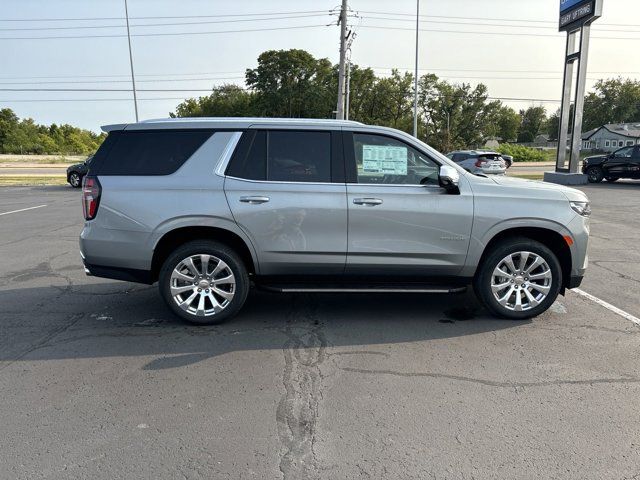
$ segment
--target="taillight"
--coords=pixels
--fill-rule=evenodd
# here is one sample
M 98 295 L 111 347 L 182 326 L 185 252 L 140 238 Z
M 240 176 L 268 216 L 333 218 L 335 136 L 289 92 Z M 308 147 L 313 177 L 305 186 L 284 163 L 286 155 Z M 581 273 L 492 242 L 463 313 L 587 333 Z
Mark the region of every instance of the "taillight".
M 476 167 L 481 167 L 486 163 L 488 162 L 485 160 L 477 160 L 475 164 Z
M 101 193 L 101 185 L 96 177 L 89 176 L 85 176 L 83 180 L 82 193 L 82 199 L 83 213 L 86 220 L 91 220 L 95 218 L 98 209 Z

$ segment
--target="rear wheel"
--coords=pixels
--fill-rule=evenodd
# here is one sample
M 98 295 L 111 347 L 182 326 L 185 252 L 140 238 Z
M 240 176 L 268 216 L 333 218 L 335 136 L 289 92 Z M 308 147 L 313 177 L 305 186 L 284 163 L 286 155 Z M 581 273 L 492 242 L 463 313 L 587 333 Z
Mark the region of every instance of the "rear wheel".
M 588 181 L 591 183 L 599 183 L 603 181 L 604 175 L 603 170 L 599 167 L 590 167 L 586 172 L 588 176 Z
M 168 257 L 161 269 L 159 279 L 159 287 L 161 295 L 169 307 L 177 316 L 189 322 L 204 325 L 220 323 L 236 315 L 245 302 L 249 288 L 249 281 L 246 268 L 237 253 L 225 245 L 211 241 L 194 241 L 181 246 Z
M 494 314 L 501 317 L 513 319 L 525 319 L 537 316 L 547 310 L 557 298 L 562 284 L 562 270 L 556 255 L 544 245 L 536 241 L 524 238 L 512 238 L 497 244 L 482 263 L 474 281 L 474 288 L 478 297 L 487 308 Z

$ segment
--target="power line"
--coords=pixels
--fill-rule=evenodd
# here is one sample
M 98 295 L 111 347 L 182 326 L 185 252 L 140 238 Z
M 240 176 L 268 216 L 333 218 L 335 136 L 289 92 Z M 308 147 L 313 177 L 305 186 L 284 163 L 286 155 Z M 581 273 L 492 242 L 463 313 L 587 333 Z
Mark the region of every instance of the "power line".
M 130 74 L 98 75 L 89 75 L 79 74 L 75 75 L 49 76 L 4 76 L 0 74 L 0 81 L 5 80 L 23 80 L 56 79 L 99 78 L 109 79 L 112 78 L 127 78 Z M 494 70 L 472 69 L 442 68 L 420 68 L 419 71 L 424 72 L 474 72 L 497 73 L 517 73 L 556 74 L 559 70 Z M 168 73 L 136 74 L 136 77 L 176 77 L 204 75 L 240 74 L 244 75 L 246 70 L 241 71 L 190 72 L 180 73 Z M 390 70 L 396 69 L 400 71 L 408 71 L 413 69 L 413 67 L 369 66 L 360 65 L 359 68 L 364 69 L 369 68 L 375 71 Z M 593 71 L 590 73 L 608 76 L 633 75 L 640 75 L 640 71 L 618 71 L 614 72 L 602 71 Z M 237 75 L 236 77 L 208 77 L 176 80 L 183 81 L 242 79 L 246 77 Z M 155 79 L 151 80 L 139 80 L 142 82 L 159 82 L 172 81 L 169 79 Z M 60 82 L 49 81 L 41 83 L 68 83 L 66 82 Z M 78 81 L 73 83 L 98 83 L 96 82 L 90 82 Z M 7 82 L 0 82 L 0 84 L 10 84 Z
M 264 28 L 233 30 L 212 31 L 198 32 L 169 32 L 155 33 L 131 34 L 132 37 L 150 37 L 173 36 L 202 35 L 233 33 L 245 33 L 250 32 L 273 31 L 325 27 L 329 26 L 326 24 L 317 24 L 313 25 L 308 25 Z M 106 35 L 88 35 L 66 36 L 49 36 L 27 37 L 0 37 L 0 40 L 47 40 L 70 39 L 110 38 L 126 38 L 127 34 L 110 34 Z
M 536 29 L 553 30 L 557 30 L 557 25 L 553 26 L 535 25 L 525 25 L 493 23 L 471 23 L 463 21 L 431 20 L 422 20 L 423 23 L 445 24 L 478 27 L 478 26 L 487 27 L 518 28 Z M 405 18 L 396 18 L 375 16 L 365 16 L 361 18 L 376 20 L 383 20 L 407 22 L 415 23 L 415 19 Z M 640 30 L 604 29 L 599 29 L 596 31 L 603 32 L 626 33 L 640 33 Z M 470 22 L 473 19 L 469 19 Z
M 129 77 L 129 74 L 103 75 L 85 75 L 81 74 L 75 75 L 51 76 L 4 76 L 0 74 L 0 80 L 21 79 L 41 79 L 60 78 L 64 79 L 71 78 L 114 78 Z M 136 74 L 137 77 L 153 77 L 164 76 L 168 77 L 173 76 L 210 75 L 227 74 L 243 74 L 246 72 L 244 71 L 227 71 L 209 72 L 177 73 L 142 74 Z
M 544 34 L 526 33 L 504 32 L 489 32 L 473 31 L 451 30 L 445 30 L 421 29 L 420 31 L 431 33 L 445 33 L 468 34 L 481 35 L 504 36 L 538 37 L 543 37 L 559 39 L 559 40 L 564 38 L 561 34 Z M 412 28 L 395 27 L 376 25 L 362 25 L 362 28 L 391 30 L 416 31 Z M 594 36 L 593 38 L 604 40 L 640 40 L 640 37 L 616 37 Z
M 325 13 L 331 13 L 333 10 L 323 10 L 290 11 L 284 12 L 265 12 L 257 13 L 235 14 L 202 15 L 180 16 L 157 16 L 135 17 L 130 17 L 130 19 L 139 20 L 177 19 L 206 18 L 218 18 L 266 16 L 296 14 Z M 77 18 L 35 18 L 27 19 L 23 18 L 19 19 L 0 19 L 0 22 L 46 22 L 69 21 L 90 21 L 113 20 L 125 20 L 125 17 L 87 17 Z
M 102 84 L 125 83 L 130 83 L 130 80 L 98 80 L 84 81 L 78 80 L 80 81 L 52 81 L 24 82 L 25 81 L 18 82 L 8 82 L 0 81 L 0 85 L 43 85 L 54 84 L 58 85 L 67 84 Z M 197 78 L 175 79 L 164 79 L 142 80 L 137 80 L 137 83 L 148 83 L 171 82 L 182 82 L 205 81 L 228 80 L 244 80 L 245 76 L 237 77 L 209 77 Z
M 111 101 L 120 102 L 130 102 L 131 98 L 100 98 L 102 99 L 93 98 L 91 99 L 30 99 L 0 100 L 0 103 L 28 103 L 51 102 L 107 102 Z M 184 101 L 185 97 L 156 97 L 154 98 L 138 98 L 138 101 L 162 101 L 179 100 Z
M 160 23 L 146 24 L 138 24 L 130 25 L 131 28 L 152 27 L 195 25 L 204 25 L 224 23 L 253 22 L 260 21 L 283 20 L 326 16 L 330 16 L 333 14 L 312 14 L 291 16 L 262 18 L 205 21 L 185 22 Z M 53 27 L 40 27 L 18 28 L 0 28 L 0 31 L 19 31 L 68 30 L 93 29 L 126 28 L 126 24 L 120 24 L 118 25 L 99 25 L 77 26 Z
M 554 21 L 530 19 L 506 18 L 469 17 L 463 16 L 428 15 L 421 15 L 422 18 L 435 18 L 452 19 L 476 21 L 481 21 L 485 20 L 490 21 L 503 21 L 510 22 L 533 23 L 543 23 L 550 24 L 557 27 L 558 23 Z M 369 14 L 389 15 L 409 17 L 415 18 L 415 13 L 382 12 L 378 11 L 367 11 L 361 10 L 360 13 Z M 603 22 L 598 25 L 629 27 L 638 27 L 638 24 L 620 24 Z

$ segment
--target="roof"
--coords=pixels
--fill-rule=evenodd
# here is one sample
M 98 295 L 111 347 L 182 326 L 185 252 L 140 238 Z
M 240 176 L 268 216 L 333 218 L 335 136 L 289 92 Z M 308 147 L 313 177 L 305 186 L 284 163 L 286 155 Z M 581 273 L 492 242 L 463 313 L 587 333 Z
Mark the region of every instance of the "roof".
M 152 119 L 130 124 L 116 124 L 103 126 L 102 130 L 106 132 L 128 129 L 135 130 L 144 130 L 170 128 L 246 128 L 257 125 L 282 126 L 311 126 L 334 127 L 364 125 L 362 123 L 348 120 L 292 118 L 270 118 L 248 117 L 182 117 L 180 118 L 172 118 Z
M 629 123 L 607 124 L 595 129 L 589 131 L 585 133 L 583 133 L 582 138 L 583 140 L 587 140 L 591 138 L 595 133 L 602 129 L 614 134 L 632 138 L 640 138 L 640 122 L 632 122 L 634 123 Z

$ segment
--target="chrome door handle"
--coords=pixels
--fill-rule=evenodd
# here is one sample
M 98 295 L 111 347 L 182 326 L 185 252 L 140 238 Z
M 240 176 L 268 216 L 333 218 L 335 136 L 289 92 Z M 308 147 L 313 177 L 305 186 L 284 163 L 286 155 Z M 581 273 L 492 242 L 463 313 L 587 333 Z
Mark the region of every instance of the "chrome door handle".
M 264 203 L 269 202 L 270 198 L 265 196 L 243 196 L 241 197 L 240 198 L 240 202 L 252 204 L 260 204 Z
M 353 203 L 357 205 L 374 206 L 380 205 L 384 202 L 380 199 L 374 198 L 354 198 Z

